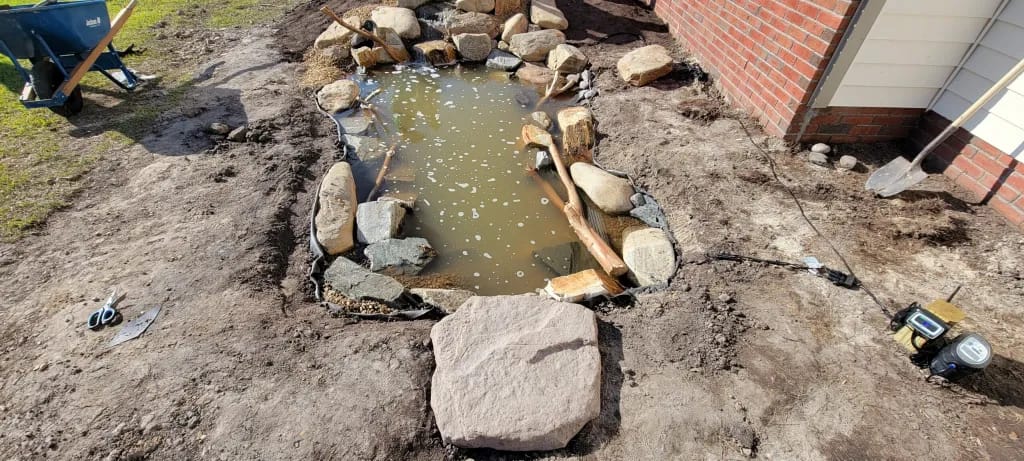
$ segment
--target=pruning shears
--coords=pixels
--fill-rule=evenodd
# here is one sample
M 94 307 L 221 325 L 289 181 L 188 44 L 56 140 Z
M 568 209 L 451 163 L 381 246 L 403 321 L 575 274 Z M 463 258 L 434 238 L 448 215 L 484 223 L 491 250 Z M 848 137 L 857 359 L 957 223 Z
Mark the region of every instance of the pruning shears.
M 122 316 L 114 307 L 118 299 L 117 294 L 117 289 L 115 288 L 105 303 L 103 307 L 91 314 L 88 318 L 87 325 L 90 330 L 98 330 L 108 325 L 115 325 L 121 323 Z

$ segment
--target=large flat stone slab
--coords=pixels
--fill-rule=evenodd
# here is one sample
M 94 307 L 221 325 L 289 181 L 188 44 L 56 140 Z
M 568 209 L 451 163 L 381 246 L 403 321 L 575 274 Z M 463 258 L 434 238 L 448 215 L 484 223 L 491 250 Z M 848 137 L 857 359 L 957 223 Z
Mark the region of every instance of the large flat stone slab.
M 405 286 L 388 276 L 374 273 L 359 265 L 343 257 L 338 257 L 328 268 L 324 274 L 324 280 L 331 288 L 349 299 L 360 300 L 376 300 L 388 303 L 393 303 L 399 300 L 405 291 Z
M 443 441 L 465 448 L 488 448 L 512 451 L 552 450 L 564 447 L 585 424 L 599 415 L 601 370 L 596 317 L 593 312 L 579 305 L 559 302 L 532 295 L 469 298 L 456 312 L 437 323 L 430 332 L 437 365 L 432 379 L 431 404 Z

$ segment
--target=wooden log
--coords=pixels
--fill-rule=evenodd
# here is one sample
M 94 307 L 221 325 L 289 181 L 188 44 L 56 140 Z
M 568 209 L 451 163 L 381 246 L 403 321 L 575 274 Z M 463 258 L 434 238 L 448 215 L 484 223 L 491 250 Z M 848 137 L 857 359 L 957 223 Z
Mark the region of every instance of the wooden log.
M 383 48 L 387 53 L 395 62 L 400 63 L 404 62 L 410 59 L 408 52 L 397 53 L 382 39 L 376 35 L 358 28 L 353 27 L 346 23 L 326 5 L 319 10 L 329 17 L 342 27 L 368 39 L 373 41 Z
M 495 0 L 495 9 L 494 13 L 497 18 L 503 21 L 518 13 L 527 14 L 527 0 Z
M 566 203 L 558 194 L 552 186 L 539 175 L 538 171 L 534 168 L 527 168 L 527 172 L 538 185 L 549 199 L 549 201 L 559 209 L 564 209 Z
M 387 174 L 391 162 L 397 147 L 397 143 L 391 146 L 386 153 L 380 170 L 375 180 L 375 185 L 367 197 L 367 201 L 372 201 L 382 185 Z
M 624 289 L 616 280 L 605 274 L 592 269 L 552 279 L 548 283 L 545 290 L 551 297 L 559 301 L 568 302 L 575 302 L 587 300 L 602 296 L 615 296 L 622 293 Z
M 564 109 L 558 112 L 557 117 L 558 124 L 562 132 L 562 141 L 563 153 L 574 161 L 592 163 L 593 159 L 592 149 L 596 140 L 593 116 L 589 108 L 577 106 Z
M 533 125 L 525 125 L 522 130 L 522 136 L 527 145 L 538 145 L 547 148 L 551 154 L 560 178 L 567 192 L 568 201 L 563 208 L 563 212 L 566 216 L 570 225 L 580 240 L 601 266 L 605 272 L 615 277 L 625 274 L 629 270 L 624 262 L 590 225 L 583 213 L 583 204 L 569 173 L 551 136 L 547 131 Z

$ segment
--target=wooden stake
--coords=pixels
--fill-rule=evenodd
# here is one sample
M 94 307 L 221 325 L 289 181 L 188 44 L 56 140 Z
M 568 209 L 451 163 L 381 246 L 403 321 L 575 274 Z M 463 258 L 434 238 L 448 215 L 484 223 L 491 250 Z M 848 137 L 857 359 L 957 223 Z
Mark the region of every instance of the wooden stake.
M 564 209 L 566 204 L 551 185 L 540 176 L 538 171 L 534 168 L 527 168 L 528 173 L 538 185 L 549 199 L 551 203 L 555 205 L 559 210 Z
M 534 125 L 525 125 L 522 130 L 522 136 L 527 145 L 539 145 L 548 149 L 552 157 L 560 178 L 567 191 L 569 199 L 562 209 L 570 224 L 580 240 L 601 266 L 604 271 L 613 276 L 617 277 L 626 273 L 629 269 L 624 262 L 589 224 L 583 214 L 583 205 L 575 186 L 550 133 Z
M 344 28 L 358 34 L 363 37 L 373 41 L 385 49 L 388 55 L 397 63 L 401 63 L 407 61 L 409 58 L 408 53 L 403 53 L 404 59 L 399 57 L 384 40 L 377 36 L 361 29 L 353 27 L 346 23 L 327 6 L 325 5 L 319 10 L 322 12 Z
M 375 185 L 367 197 L 367 201 L 372 201 L 382 185 L 397 147 L 397 143 L 394 143 L 386 153 L 380 170 L 375 180 Z

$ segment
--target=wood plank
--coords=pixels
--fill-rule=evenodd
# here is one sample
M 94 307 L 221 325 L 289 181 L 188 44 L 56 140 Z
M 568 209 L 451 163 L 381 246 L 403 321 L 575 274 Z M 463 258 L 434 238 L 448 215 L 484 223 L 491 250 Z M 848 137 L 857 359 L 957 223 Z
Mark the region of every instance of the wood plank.
M 922 41 L 916 40 L 901 41 L 872 39 L 865 41 L 858 52 L 855 63 L 880 64 L 925 65 L 943 65 L 952 67 L 957 65 L 971 45 L 967 43 Z
M 1001 0 L 971 0 L 967 1 L 961 0 L 887 0 L 881 14 L 921 15 L 967 17 L 990 18 Z
M 868 39 L 896 40 L 912 40 L 946 42 L 973 43 L 987 21 L 987 18 L 952 17 L 944 16 L 890 15 L 882 14 L 873 26 L 868 35 Z
M 104 51 L 125 24 L 136 6 L 137 0 L 131 0 L 118 14 L 111 23 L 110 30 L 91 51 L 83 61 L 73 69 L 68 78 L 57 90 L 68 96 L 75 88 L 99 57 Z
M 910 88 L 940 88 L 954 69 L 954 66 L 933 66 L 917 65 L 883 64 L 854 63 L 844 77 L 843 86 L 868 86 Z
M 592 299 L 597 297 L 609 295 L 614 296 L 623 292 L 624 288 L 614 279 L 605 274 L 594 269 L 588 270 L 552 279 L 547 284 L 545 291 L 556 300 L 567 302 L 575 302 Z

